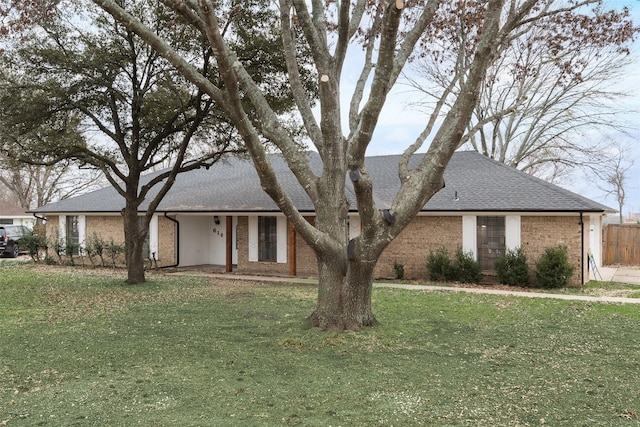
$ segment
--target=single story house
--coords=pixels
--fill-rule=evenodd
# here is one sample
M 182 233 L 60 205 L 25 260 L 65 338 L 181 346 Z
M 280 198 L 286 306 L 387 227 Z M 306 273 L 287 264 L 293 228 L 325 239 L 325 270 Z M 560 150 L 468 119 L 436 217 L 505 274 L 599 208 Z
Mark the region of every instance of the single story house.
M 445 171 L 445 186 L 423 208 L 416 218 L 383 253 L 376 268 L 376 277 L 394 277 L 393 262 L 402 263 L 408 278 L 425 278 L 428 253 L 444 245 L 452 254 L 460 247 L 473 253 L 485 271 L 493 270 L 494 260 L 508 249 L 523 248 L 532 267 L 547 247 L 563 245 L 568 247 L 570 261 L 575 268 L 573 283 L 578 284 L 589 280 L 588 253 L 592 254 L 597 266 L 601 265 L 602 220 L 605 214 L 616 212 L 606 206 L 497 162 L 473 151 L 455 152 Z M 149 228 L 149 257 L 160 266 L 186 266 L 217 265 L 242 273 L 314 276 L 318 271 L 312 251 L 289 224 L 286 218 L 262 189 L 252 163 L 244 158 L 232 157 L 211 166 L 179 175 L 173 187 L 160 204 Z M 73 239 L 81 244 L 93 233 L 118 242 L 124 242 L 121 212 L 125 200 L 109 187 L 34 209 L 34 214 L 46 216 L 48 233 L 57 232 L 62 239 Z M 397 170 L 400 155 L 367 157 L 366 166 L 373 178 L 375 198 L 380 209 L 387 208 L 399 185 Z M 273 154 L 272 161 L 281 181 L 299 210 L 313 220 L 314 208 L 281 156 Z M 351 204 L 350 237 L 358 236 L 360 226 L 354 194 L 347 178 L 347 193 Z M 315 171 L 321 171 L 322 164 L 318 153 L 309 152 L 309 161 Z
M 15 204 L 7 202 L 0 201 L 0 225 L 22 225 L 26 226 L 30 228 L 35 224 L 35 218 L 24 210 L 23 208 Z

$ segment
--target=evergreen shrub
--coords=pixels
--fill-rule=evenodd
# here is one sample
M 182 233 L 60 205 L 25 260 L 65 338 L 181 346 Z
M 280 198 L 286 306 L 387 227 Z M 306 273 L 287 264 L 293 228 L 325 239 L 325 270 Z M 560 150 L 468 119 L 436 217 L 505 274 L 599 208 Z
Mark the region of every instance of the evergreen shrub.
M 404 269 L 404 264 L 394 261 L 393 268 L 395 272 L 395 278 L 398 280 L 404 279 L 405 272 Z
M 20 238 L 20 245 L 27 249 L 32 260 L 37 262 L 41 260 L 41 251 L 44 251 L 47 247 L 47 242 L 44 236 L 33 231 L 30 231 Z
M 472 252 L 466 251 L 459 247 L 456 252 L 455 258 L 452 263 L 451 267 L 452 271 L 451 276 L 453 280 L 463 283 L 480 283 L 482 280 L 482 272 L 480 264 L 475 259 Z
M 495 267 L 499 283 L 518 286 L 529 286 L 529 272 L 526 255 L 520 247 L 513 250 L 506 249 L 505 255 L 495 260 Z
M 449 254 L 446 248 L 443 246 L 434 251 L 430 251 L 427 260 L 426 266 L 429 273 L 429 279 L 435 281 L 443 281 L 452 280 L 452 265 Z
M 567 285 L 573 273 L 574 268 L 570 264 L 568 260 L 568 250 L 566 246 L 558 246 L 546 248 L 544 253 L 536 265 L 536 276 L 538 280 L 538 286 L 542 288 L 559 288 Z

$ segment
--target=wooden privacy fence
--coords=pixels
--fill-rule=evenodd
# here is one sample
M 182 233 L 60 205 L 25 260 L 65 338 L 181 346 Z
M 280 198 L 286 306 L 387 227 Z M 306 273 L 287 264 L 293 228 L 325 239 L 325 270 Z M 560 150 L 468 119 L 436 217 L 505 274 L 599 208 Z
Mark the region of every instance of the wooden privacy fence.
M 636 224 L 626 224 L 622 225 L 606 225 L 603 238 L 603 249 L 604 253 L 603 262 L 604 265 L 613 265 L 636 266 L 640 266 L 640 225 Z

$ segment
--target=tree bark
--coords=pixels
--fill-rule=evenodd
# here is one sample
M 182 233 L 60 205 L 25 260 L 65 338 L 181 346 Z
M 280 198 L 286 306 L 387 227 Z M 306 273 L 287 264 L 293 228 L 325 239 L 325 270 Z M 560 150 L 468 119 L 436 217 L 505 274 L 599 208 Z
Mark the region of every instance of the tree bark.
M 146 233 L 146 230 L 140 230 L 138 219 L 137 206 L 131 206 L 127 201 L 127 206 L 124 210 L 124 215 L 123 219 L 124 223 L 125 247 L 125 257 L 127 268 L 127 284 L 138 284 L 145 283 L 144 258 L 143 251 L 144 241 L 146 236 L 141 236 L 141 233 Z
M 348 261 L 346 252 L 342 259 L 325 259 L 318 256 L 319 284 L 317 304 L 309 319 L 312 326 L 325 330 L 358 330 L 362 328 L 375 325 L 377 322 L 373 314 L 371 301 L 373 272 L 375 267 L 375 262 Z

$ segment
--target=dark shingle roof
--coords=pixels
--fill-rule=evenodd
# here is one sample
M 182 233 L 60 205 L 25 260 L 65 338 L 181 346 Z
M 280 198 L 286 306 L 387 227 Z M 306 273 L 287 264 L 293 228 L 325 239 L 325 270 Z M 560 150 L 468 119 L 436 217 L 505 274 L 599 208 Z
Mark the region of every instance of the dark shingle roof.
M 548 212 L 600 212 L 613 210 L 601 204 L 492 160 L 474 151 L 455 152 L 446 169 L 445 176 L 446 187 L 434 196 L 422 210 L 429 212 L 455 211 L 462 212 L 495 211 Z M 257 175 L 250 160 L 239 158 L 230 158 L 214 165 L 209 169 L 200 169 L 178 175 L 174 185 L 159 206 L 158 212 L 271 212 L 280 210 L 261 188 Z M 38 213 L 97 213 L 120 212 L 124 205 L 124 200 L 113 188 L 109 187 L 79 196 L 47 205 L 34 210 Z M 400 155 L 367 157 L 367 167 L 374 180 L 374 195 L 380 209 L 389 205 L 399 185 L 397 167 Z M 313 206 L 280 155 L 273 155 L 271 160 L 281 182 L 300 211 L 313 212 Z M 309 153 L 309 160 L 315 173 L 321 172 L 322 164 L 318 153 Z M 349 187 L 347 191 L 353 210 L 356 206 L 353 191 Z M 141 208 L 146 209 L 145 202 Z

